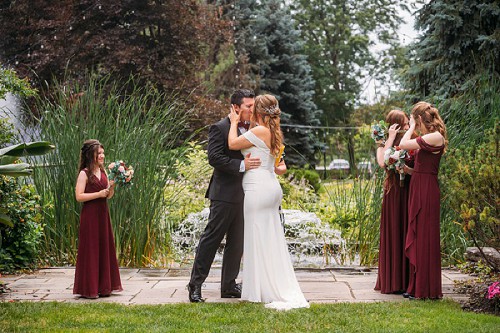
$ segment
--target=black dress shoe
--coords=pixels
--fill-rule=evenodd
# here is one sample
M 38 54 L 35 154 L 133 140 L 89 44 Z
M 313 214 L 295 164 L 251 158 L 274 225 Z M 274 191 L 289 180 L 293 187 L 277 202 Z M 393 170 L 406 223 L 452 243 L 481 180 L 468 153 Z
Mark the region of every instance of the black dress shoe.
M 413 296 L 409 294 L 410 293 L 405 292 L 401 295 L 405 298 L 409 298 Z
M 241 282 L 240 284 L 236 284 L 232 289 L 226 290 L 221 292 L 221 298 L 241 298 L 241 293 L 242 287 Z
M 201 289 L 201 285 L 194 285 L 188 284 L 187 286 L 189 294 L 189 301 L 193 303 L 200 303 L 206 301 L 202 298 Z

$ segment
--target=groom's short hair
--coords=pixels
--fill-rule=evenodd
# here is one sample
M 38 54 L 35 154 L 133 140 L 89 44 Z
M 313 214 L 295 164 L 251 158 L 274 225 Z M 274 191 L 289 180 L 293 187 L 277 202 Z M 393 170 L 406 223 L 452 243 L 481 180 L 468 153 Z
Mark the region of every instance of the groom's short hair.
M 235 104 L 239 106 L 241 106 L 244 97 L 245 98 L 255 98 L 255 94 L 253 90 L 249 89 L 238 89 L 234 91 L 231 97 L 231 104 Z

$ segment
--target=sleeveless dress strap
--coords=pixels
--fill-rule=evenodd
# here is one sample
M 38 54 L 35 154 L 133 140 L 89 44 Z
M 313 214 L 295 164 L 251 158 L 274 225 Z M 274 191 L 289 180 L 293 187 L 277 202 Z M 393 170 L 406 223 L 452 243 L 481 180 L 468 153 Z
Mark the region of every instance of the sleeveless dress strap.
M 416 139 L 417 142 L 421 148 L 422 149 L 431 152 L 437 152 L 443 150 L 444 146 L 444 144 L 440 146 L 432 146 L 425 142 L 423 138 L 419 136 Z

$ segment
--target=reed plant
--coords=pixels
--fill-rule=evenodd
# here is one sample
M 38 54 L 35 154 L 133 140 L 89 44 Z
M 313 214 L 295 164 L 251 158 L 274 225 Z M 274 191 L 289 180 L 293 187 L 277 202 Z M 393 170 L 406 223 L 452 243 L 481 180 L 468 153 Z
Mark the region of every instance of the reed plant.
M 376 263 L 378 254 L 380 215 L 382 193 L 383 173 L 380 169 L 373 178 L 365 179 L 359 177 L 351 179 L 338 180 L 325 184 L 325 192 L 321 201 L 327 205 L 323 210 L 319 210 L 321 219 L 329 223 L 342 231 L 342 237 L 346 240 L 347 252 L 344 259 L 347 263 L 355 261 L 357 256 L 360 265 L 370 266 Z
M 183 150 L 181 136 L 185 128 L 186 108 L 177 102 L 175 96 L 168 96 L 149 85 L 138 86 L 132 78 L 125 82 L 113 82 L 108 77 L 98 78 L 89 74 L 84 84 L 65 85 L 57 83 L 40 96 L 36 104 L 40 116 L 36 118 L 40 137 L 56 144 L 57 152 L 46 156 L 41 161 L 41 167 L 34 172 L 34 181 L 46 207 L 44 256 L 48 264 L 74 264 L 76 257 L 81 204 L 75 201 L 74 190 L 81 144 L 87 139 L 97 139 L 105 146 L 106 164 L 119 159 L 134 167 L 135 172 L 132 187 L 117 186 L 114 197 L 109 201 L 110 212 L 119 263 L 124 266 L 144 266 L 169 254 L 167 241 L 170 224 L 164 213 L 169 203 L 164 197 L 164 188 L 175 172 L 174 163 Z

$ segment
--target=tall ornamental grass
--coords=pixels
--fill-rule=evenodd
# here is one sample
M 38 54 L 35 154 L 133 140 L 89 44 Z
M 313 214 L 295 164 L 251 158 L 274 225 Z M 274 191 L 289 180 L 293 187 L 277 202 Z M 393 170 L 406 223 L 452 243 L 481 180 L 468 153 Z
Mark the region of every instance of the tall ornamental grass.
M 376 264 L 378 256 L 379 241 L 380 213 L 381 207 L 384 175 L 383 170 L 377 168 L 377 172 L 373 178 L 365 179 L 359 177 L 354 179 L 338 180 L 325 184 L 325 192 L 321 201 L 325 204 L 325 210 L 320 213 L 322 220 L 341 230 L 347 246 L 346 263 L 354 261 L 358 255 L 359 264 L 369 266 Z
M 128 188 L 117 186 L 114 197 L 109 201 L 110 212 L 115 238 L 116 247 L 120 265 L 129 266 L 143 266 L 168 255 L 167 243 L 169 223 L 164 214 L 169 205 L 164 196 L 164 188 L 174 170 L 173 163 L 182 149 L 173 149 L 181 143 L 180 136 L 184 129 L 186 114 L 185 108 L 177 103 L 175 97 L 166 95 L 149 86 L 138 86 L 132 79 L 124 84 L 90 76 L 86 84 L 69 86 L 57 83 L 42 97 L 38 99 L 37 106 L 40 115 L 37 119 L 41 138 L 55 143 L 57 151 L 44 157 L 39 161 L 43 166 L 35 171 L 34 180 L 44 205 L 46 205 L 44 255 L 49 264 L 75 263 L 76 257 L 81 204 L 76 202 L 74 193 L 80 150 L 84 139 L 97 139 L 105 146 L 106 164 L 120 159 L 134 167 L 135 172 L 132 186 Z

